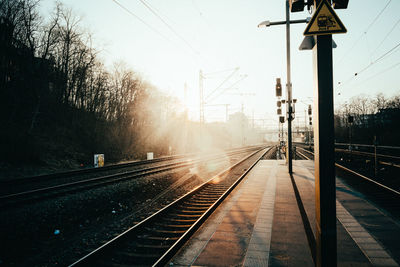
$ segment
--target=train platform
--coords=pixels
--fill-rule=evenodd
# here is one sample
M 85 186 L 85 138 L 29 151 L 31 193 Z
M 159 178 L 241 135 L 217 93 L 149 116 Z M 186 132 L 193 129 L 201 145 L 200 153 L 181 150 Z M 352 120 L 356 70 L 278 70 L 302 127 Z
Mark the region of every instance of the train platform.
M 207 220 L 170 262 L 169 266 L 314 266 L 313 257 L 310 247 L 314 241 L 312 235 L 315 235 L 315 222 L 314 165 L 313 161 L 293 161 L 293 176 L 297 189 L 296 194 L 284 160 L 261 160 Z M 337 256 L 338 266 L 399 266 L 400 260 L 400 223 L 385 214 L 367 201 L 362 194 L 353 191 L 337 178 Z

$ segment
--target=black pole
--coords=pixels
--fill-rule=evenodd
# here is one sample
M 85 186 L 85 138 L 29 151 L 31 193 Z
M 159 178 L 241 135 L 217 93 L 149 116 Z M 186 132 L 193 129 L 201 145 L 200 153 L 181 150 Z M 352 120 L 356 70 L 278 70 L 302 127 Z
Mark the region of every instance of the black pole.
M 316 266 L 337 266 L 336 213 L 335 176 L 334 147 L 334 131 L 333 78 L 332 47 L 332 35 L 316 36 L 316 44 L 313 49 L 313 61 L 315 77 L 314 100 L 314 111 L 315 121 L 314 126 L 315 180 L 316 206 L 316 242 L 317 246 L 316 253 Z
M 288 160 L 288 170 L 289 174 L 292 174 L 293 170 L 292 165 L 292 156 L 293 158 L 292 151 L 292 92 L 291 73 L 291 69 L 290 42 L 290 21 L 289 4 L 289 0 L 286 0 L 286 42 L 287 64 L 287 82 L 286 86 L 287 92 L 287 106 L 288 120 L 287 118 L 288 126 L 288 133 L 287 146 L 288 152 L 287 150 Z

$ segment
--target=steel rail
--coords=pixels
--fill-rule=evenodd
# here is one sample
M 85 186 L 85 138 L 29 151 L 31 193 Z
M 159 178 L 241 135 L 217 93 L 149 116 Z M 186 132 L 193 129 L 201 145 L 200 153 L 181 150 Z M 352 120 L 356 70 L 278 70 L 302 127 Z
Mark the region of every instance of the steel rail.
M 400 168 L 400 165 L 396 164 L 392 162 L 387 162 L 378 160 L 379 164 L 385 165 L 387 166 L 396 168 Z M 300 155 L 308 160 L 313 160 L 309 158 L 303 154 L 304 153 L 299 152 Z M 313 153 L 311 152 L 310 152 L 301 147 L 297 147 L 300 149 L 304 149 L 303 150 L 308 152 L 309 153 Z M 386 156 L 385 154 L 384 156 Z
M 351 154 L 364 156 L 375 157 L 375 154 L 370 152 L 359 151 L 355 150 L 349 151 L 351 150 L 345 149 L 335 148 L 335 152 L 343 152 L 348 154 L 352 153 Z M 400 157 L 388 155 L 380 154 L 376 154 L 377 157 L 382 158 L 390 159 L 395 160 L 400 160 Z
M 132 179 L 167 171 L 174 169 L 186 167 L 208 160 L 220 159 L 221 155 L 213 155 L 195 160 L 171 163 L 142 169 L 135 170 L 127 172 L 98 177 L 52 186 L 6 195 L 0 196 L 0 206 L 11 205 L 24 201 L 34 199 L 35 195 L 38 199 L 47 197 L 44 193 L 52 192 L 56 195 L 91 188 Z M 230 156 L 243 153 L 250 150 L 246 149 L 244 150 L 239 150 L 226 154 Z M 71 190 L 59 192 L 54 190 L 63 190 L 65 189 L 69 189 Z M 83 188 L 77 188 L 77 186 L 86 186 Z M 10 201 L 16 201 L 11 203 Z M 30 199 L 25 199 L 30 197 Z
M 389 162 L 379 161 L 379 164 L 386 165 L 391 167 L 400 168 L 400 165 Z
M 91 266 L 102 257 L 102 255 L 110 253 L 110 250 L 116 249 L 118 242 L 124 242 L 131 238 L 132 235 L 138 234 L 141 227 L 144 228 L 151 223 L 155 222 L 160 218 L 167 218 L 167 213 L 173 211 L 186 201 L 193 199 L 201 190 L 205 190 L 213 181 L 230 172 L 230 171 L 258 153 L 262 152 L 262 153 L 248 169 L 237 179 L 230 186 L 227 190 L 223 193 L 204 211 L 199 212 L 198 218 L 193 222 L 189 228 L 185 230 L 179 238 L 177 238 L 175 242 L 167 248 L 165 252 L 154 261 L 153 266 L 160 266 L 165 264 L 171 257 L 182 245 L 198 228 L 235 187 L 255 165 L 272 147 L 263 152 L 263 149 L 255 152 L 214 176 L 210 179 L 163 208 L 122 233 L 80 259 L 72 263 L 70 266 Z M 204 197 L 206 199 L 204 200 L 197 195 L 199 203 L 204 202 L 204 204 L 211 201 Z M 220 189 L 212 189 L 215 191 Z
M 363 179 L 378 186 L 379 187 L 389 191 L 393 193 L 398 196 L 400 196 L 400 192 L 393 189 L 374 180 L 361 174 L 354 171 L 337 163 L 335 163 L 335 166 L 350 173 Z M 315 154 L 311 152 L 304 149 L 305 148 L 299 148 L 301 149 L 312 155 L 314 155 Z M 301 154 L 305 157 L 309 159 L 310 159 L 303 154 Z M 299 153 L 301 153 L 300 151 Z
M 42 181 L 54 178 L 61 178 L 70 176 L 95 173 L 124 168 L 155 163 L 165 161 L 179 159 L 194 156 L 203 156 L 199 153 L 187 153 L 189 154 L 184 154 L 169 156 L 162 157 L 149 160 L 134 161 L 122 163 L 107 165 L 103 167 L 95 168 L 94 167 L 82 169 L 73 170 L 64 172 L 60 172 L 47 174 L 13 179 L 8 179 L 0 180 L 0 185 L 15 184 L 25 183 L 29 182 Z M 249 149 L 256 148 L 260 146 L 250 146 L 252 147 L 230 149 L 224 152 L 229 153 Z M 217 152 L 212 154 L 218 154 Z
M 365 147 L 372 148 L 376 147 L 374 145 L 370 144 L 365 144 L 341 143 L 335 143 L 335 146 L 352 146 Z M 379 150 L 379 148 L 388 149 L 400 150 L 400 147 L 396 146 L 386 146 L 378 145 L 376 146 Z M 307 145 L 315 146 L 314 145 L 313 143 L 309 144 L 308 144 L 301 142 L 295 142 L 296 144 Z
M 267 150 L 251 165 L 220 197 L 198 220 L 195 224 L 193 224 L 177 242 L 163 254 L 153 266 L 161 266 L 165 265 L 170 258 L 177 252 L 190 237 L 211 214 L 222 202 L 233 190 L 243 179 L 264 156 L 266 154 L 273 148 L 271 147 Z
M 20 178 L 10 179 L 0 181 L 0 184 L 9 184 L 24 183 L 29 182 L 42 181 L 54 178 L 60 178 L 70 176 L 94 173 L 129 167 L 154 163 L 171 160 L 182 158 L 185 156 L 181 155 L 178 155 L 176 156 L 171 156 L 158 158 L 150 160 L 135 161 L 124 163 L 115 164 L 97 168 L 92 167 L 90 168 L 80 169 L 63 172 L 52 173 L 48 174 L 33 176 Z
M 349 146 L 349 145 L 354 146 L 365 147 L 372 148 L 376 147 L 374 145 L 364 144 L 357 144 L 341 143 L 335 143 L 335 145 L 345 146 Z M 379 150 L 379 148 L 388 149 L 400 150 L 400 147 L 394 146 L 381 146 L 378 145 L 376 146 Z
M 375 157 L 375 153 L 362 151 L 354 150 L 351 151 L 347 149 L 337 148 L 335 148 L 335 152 L 340 152 L 350 154 L 365 156 L 371 157 Z M 391 155 L 380 154 L 376 154 L 376 156 L 380 158 L 384 158 L 390 160 L 396 160 L 400 161 L 400 157 Z M 366 147 L 370 147 L 370 145 L 361 145 Z M 303 145 L 305 145 L 302 143 L 297 143 Z M 341 143 L 338 143 L 334 145 L 337 145 Z M 298 147 L 301 148 L 303 147 Z M 343 145 L 342 143 L 341 145 Z M 373 147 L 372 145 L 371 147 Z

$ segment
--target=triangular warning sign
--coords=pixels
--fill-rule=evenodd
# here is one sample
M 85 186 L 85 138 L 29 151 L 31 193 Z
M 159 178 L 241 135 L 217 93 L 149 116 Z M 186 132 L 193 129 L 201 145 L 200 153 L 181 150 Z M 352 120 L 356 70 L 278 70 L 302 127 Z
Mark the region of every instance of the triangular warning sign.
M 303 34 L 306 36 L 309 35 L 321 35 L 341 33 L 346 33 L 347 31 L 345 27 L 330 5 L 324 0 L 322 0 L 318 7 L 307 26 Z

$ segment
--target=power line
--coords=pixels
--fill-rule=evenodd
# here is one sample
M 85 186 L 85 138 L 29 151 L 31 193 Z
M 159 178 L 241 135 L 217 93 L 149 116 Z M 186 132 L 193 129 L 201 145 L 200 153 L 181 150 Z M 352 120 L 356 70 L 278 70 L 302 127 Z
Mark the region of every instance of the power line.
M 234 68 L 231 68 L 222 70 L 209 73 L 203 74 L 204 77 L 209 78 L 210 78 L 209 76 L 222 73 L 225 72 L 232 71 L 238 68 L 238 67 Z
M 164 25 L 165 25 L 180 39 L 197 55 L 201 54 L 200 53 L 194 49 L 192 45 L 184 38 L 171 26 L 149 5 L 145 0 L 140 0 L 141 3 L 147 8 L 158 18 L 162 21 Z
M 376 47 L 372 53 L 373 54 L 377 51 L 384 42 L 389 36 L 397 26 L 399 24 L 400 20 L 400 18 L 399 18 L 396 23 L 395 23 L 391 29 L 386 35 L 378 46 Z
M 235 73 L 239 70 L 239 68 L 235 68 L 233 72 L 221 83 L 206 97 L 206 100 L 210 98 L 211 96 L 212 95 L 224 84 L 232 77 L 236 74 Z
M 370 67 L 374 64 L 376 63 L 391 53 L 395 50 L 400 46 L 400 43 L 398 43 L 398 44 L 388 51 L 381 56 L 377 59 L 372 62 L 367 66 L 360 71 L 355 73 L 355 77 L 356 76 Z
M 206 101 L 211 102 L 217 98 L 225 92 L 233 87 L 246 78 L 247 78 L 247 75 L 243 75 L 243 76 L 228 87 L 219 92 L 219 94 L 218 94 L 212 98 Z
M 400 65 L 400 62 L 398 62 L 394 64 L 388 68 L 384 69 L 384 70 L 379 72 L 363 81 L 359 84 L 355 86 L 359 86 L 359 85 L 368 81 L 374 78 L 391 70 L 395 68 Z
M 370 29 L 375 23 L 377 21 L 384 11 L 388 6 L 392 0 L 389 0 L 385 6 L 383 8 L 377 15 L 374 19 L 368 26 L 366 29 L 360 36 L 353 44 L 351 48 L 344 54 L 343 55 L 341 59 L 339 61 L 339 65 L 343 60 L 343 59 L 347 57 L 348 53 L 354 49 L 354 48 L 362 38 L 363 36 L 367 34 L 367 33 Z
M 389 0 L 387 4 L 384 7 L 378 14 L 375 18 L 369 25 L 364 33 L 368 32 L 368 31 L 375 23 L 382 14 L 384 11 L 388 6 L 392 0 Z
M 147 23 L 146 22 L 131 11 L 116 0 L 112 0 L 112 1 L 124 10 L 129 14 L 140 21 L 141 22 L 154 32 L 156 33 L 165 39 L 170 42 L 173 42 L 170 39 L 154 28 L 149 24 Z
M 368 65 L 359 71 L 357 72 L 347 80 L 344 82 L 339 82 L 340 86 L 342 86 L 353 79 L 361 73 L 368 69 L 369 68 L 373 65 L 381 60 L 395 51 L 400 45 L 400 43 L 399 43 L 393 47 L 383 54 L 380 57 L 373 61 Z

